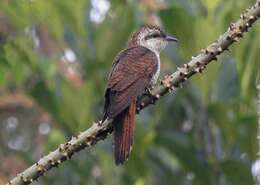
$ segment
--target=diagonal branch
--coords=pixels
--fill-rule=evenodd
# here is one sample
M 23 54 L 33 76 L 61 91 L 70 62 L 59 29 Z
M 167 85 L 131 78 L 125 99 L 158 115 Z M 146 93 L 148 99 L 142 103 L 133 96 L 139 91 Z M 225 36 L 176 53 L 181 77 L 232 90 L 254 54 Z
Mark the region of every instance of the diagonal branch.
M 217 60 L 217 56 L 224 52 L 232 44 L 238 41 L 243 35 L 253 24 L 256 20 L 260 18 L 260 0 L 257 0 L 255 5 L 245 11 L 245 13 L 240 16 L 240 19 L 233 23 L 231 23 L 227 31 L 205 49 L 202 50 L 196 57 L 192 57 L 191 61 L 179 68 L 172 74 L 167 76 L 152 90 L 150 94 L 143 95 L 138 101 L 138 111 L 146 107 L 151 104 L 154 104 L 159 98 L 167 93 L 180 88 L 182 83 L 195 74 L 203 72 L 208 64 L 212 61 Z M 111 120 L 106 120 L 102 126 L 99 126 L 98 123 L 94 123 L 91 127 L 77 136 L 72 138 L 69 142 L 62 144 L 54 151 L 44 157 L 23 172 L 19 174 L 8 183 L 10 185 L 18 185 L 29 184 L 36 180 L 54 167 L 71 158 L 73 154 L 85 148 L 96 144 L 100 140 L 105 139 L 113 130 L 111 124 Z

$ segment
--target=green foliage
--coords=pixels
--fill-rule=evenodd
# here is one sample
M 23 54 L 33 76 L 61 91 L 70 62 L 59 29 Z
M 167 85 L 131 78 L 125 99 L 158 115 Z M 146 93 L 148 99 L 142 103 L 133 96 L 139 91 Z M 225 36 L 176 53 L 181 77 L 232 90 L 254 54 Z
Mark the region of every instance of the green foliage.
M 21 0 L 17 1 L 0 1 L 0 12 L 8 21 L 11 31 L 6 41 L 0 45 L 0 90 L 11 94 L 12 91 L 23 92 L 34 100 L 39 107 L 51 116 L 53 125 L 47 139 L 40 143 L 42 154 L 48 153 L 70 137 L 89 127 L 93 121 L 101 117 L 106 77 L 114 57 L 125 46 L 129 35 L 141 24 L 146 23 L 140 15 L 149 16 L 151 12 L 156 13 L 166 31 L 175 35 L 179 40 L 178 47 L 170 45 L 162 55 L 162 73 L 174 71 L 178 65 L 188 61 L 191 56 L 197 53 L 217 38 L 227 28 L 230 23 L 238 18 L 242 10 L 251 5 L 255 1 L 219 0 L 205 0 L 167 1 L 167 5 L 162 9 L 146 11 L 143 7 L 147 5 L 138 1 L 124 1 L 112 0 L 110 9 L 102 23 L 96 24 L 88 17 L 93 7 L 90 2 L 83 0 L 72 1 L 66 0 L 61 1 L 41 0 Z M 113 160 L 112 139 L 107 139 L 94 147 L 82 152 L 61 167 L 53 171 L 39 181 L 44 184 L 104 184 L 108 185 L 123 184 L 143 185 L 148 184 L 158 185 L 162 184 L 185 185 L 189 184 L 200 185 L 239 185 L 252 184 L 251 166 L 255 159 L 256 147 L 256 108 L 255 77 L 260 68 L 259 58 L 260 28 L 259 22 L 246 36 L 243 40 L 236 44 L 216 62 L 211 63 L 203 75 L 197 75 L 188 82 L 183 89 L 162 99 L 154 106 L 143 111 L 137 117 L 137 124 L 135 134 L 135 144 L 129 160 L 124 166 L 115 167 Z M 60 61 L 62 54 L 61 49 L 71 48 L 77 56 L 82 82 L 79 87 L 74 87 L 76 82 L 67 78 Z M 37 47 L 33 33 L 39 28 L 45 28 L 57 46 L 47 45 L 47 48 L 56 48 L 47 53 Z M 27 162 L 27 166 L 37 159 L 28 151 L 17 153 L 17 157 Z M 15 155 L 16 151 L 4 148 L 10 153 Z M 32 145 L 30 150 L 39 155 Z M 28 132 L 36 132 L 32 129 Z

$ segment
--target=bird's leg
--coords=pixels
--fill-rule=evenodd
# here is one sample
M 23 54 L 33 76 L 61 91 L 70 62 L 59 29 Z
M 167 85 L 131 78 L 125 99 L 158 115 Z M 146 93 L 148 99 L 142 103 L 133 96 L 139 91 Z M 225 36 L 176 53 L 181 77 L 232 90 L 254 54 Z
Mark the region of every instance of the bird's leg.
M 140 102 L 142 96 L 147 95 L 147 96 L 151 96 L 152 93 L 151 92 L 154 87 L 153 85 L 148 85 L 150 86 L 146 87 L 142 95 L 137 97 L 137 104 L 140 104 L 141 108 L 143 105 L 142 104 L 144 103 Z M 136 113 L 139 114 L 140 110 L 140 107 L 137 107 Z
M 98 123 L 98 126 L 102 126 L 104 122 L 104 120 L 99 120 L 101 121 L 98 121 L 97 125 Z
M 146 89 L 145 87 L 145 91 L 144 94 L 147 95 L 151 95 L 152 93 L 152 91 L 154 87 L 153 85 L 149 85 Z
M 102 126 L 104 123 L 104 122 L 108 121 L 108 118 L 106 117 L 107 118 L 103 117 L 102 120 L 100 120 L 97 122 L 98 126 Z

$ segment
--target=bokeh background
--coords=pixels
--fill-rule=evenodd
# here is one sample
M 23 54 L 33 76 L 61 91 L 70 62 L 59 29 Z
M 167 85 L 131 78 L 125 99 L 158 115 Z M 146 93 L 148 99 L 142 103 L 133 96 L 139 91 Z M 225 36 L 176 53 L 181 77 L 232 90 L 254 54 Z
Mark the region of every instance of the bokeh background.
M 92 122 L 100 118 L 104 101 L 103 97 L 106 79 L 114 57 L 125 46 L 131 32 L 144 24 L 159 24 L 168 32 L 179 38 L 179 44 L 170 44 L 162 54 L 162 75 L 175 71 L 177 67 L 184 63 L 224 32 L 231 22 L 239 18 L 240 13 L 248 7 L 254 4 L 254 0 L 93 0 L 13 0 L 0 0 L 0 7 L 0 185 L 4 184 L 12 177 L 67 140 L 72 136 L 90 127 Z M 243 39 L 220 57 L 218 62 L 210 64 L 203 75 L 196 75 L 177 92 L 164 97 L 154 105 L 144 110 L 137 117 L 134 148 L 128 161 L 125 165 L 117 167 L 114 163 L 111 137 L 75 155 L 71 160 L 52 170 L 34 184 L 43 185 L 149 185 L 252 185 L 255 174 L 259 173 L 260 163 L 256 158 L 257 146 L 256 140 L 257 120 L 256 108 L 257 100 L 255 87 L 256 75 L 260 68 L 260 26 L 258 22 Z

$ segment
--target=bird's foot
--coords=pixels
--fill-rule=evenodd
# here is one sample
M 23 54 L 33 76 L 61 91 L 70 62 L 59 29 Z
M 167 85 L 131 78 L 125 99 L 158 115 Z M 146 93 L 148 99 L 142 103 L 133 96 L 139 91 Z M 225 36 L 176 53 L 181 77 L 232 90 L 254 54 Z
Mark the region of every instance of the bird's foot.
M 152 89 L 153 91 L 154 86 L 150 86 L 145 89 L 145 93 L 143 94 L 147 95 L 151 95 L 152 93 Z
M 102 126 L 105 121 L 106 120 L 100 120 L 97 122 L 98 126 Z

